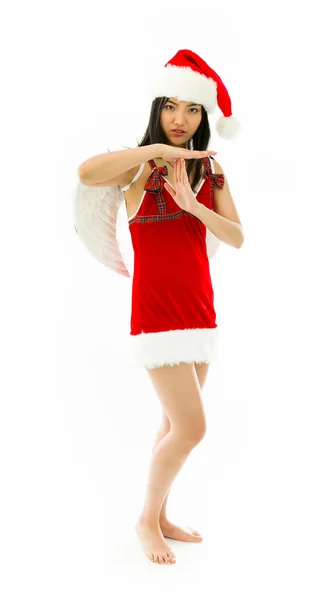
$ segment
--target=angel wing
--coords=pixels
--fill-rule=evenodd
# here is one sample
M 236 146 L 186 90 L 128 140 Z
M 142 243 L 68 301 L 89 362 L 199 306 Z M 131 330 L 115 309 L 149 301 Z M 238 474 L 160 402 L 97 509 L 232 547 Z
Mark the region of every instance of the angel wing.
M 74 224 L 76 232 L 92 256 L 103 264 L 116 272 L 131 278 L 129 270 L 131 270 L 131 250 L 133 252 L 132 242 L 128 228 L 123 226 L 120 231 L 118 226 L 122 216 L 119 209 L 124 200 L 123 194 L 118 186 L 106 187 L 87 186 L 80 182 L 75 187 L 73 196 Z
M 206 229 L 206 237 L 207 253 L 209 261 L 211 261 L 214 257 L 221 242 L 207 227 Z
M 124 196 L 121 190 L 118 186 L 103 187 L 87 186 L 80 182 L 76 185 L 73 195 L 74 222 L 75 230 L 91 255 L 103 264 L 118 273 L 128 277 L 133 277 L 134 267 L 134 254 L 131 236 L 129 229 Z M 221 241 L 207 228 L 206 238 L 207 252 L 209 260 L 214 257 Z

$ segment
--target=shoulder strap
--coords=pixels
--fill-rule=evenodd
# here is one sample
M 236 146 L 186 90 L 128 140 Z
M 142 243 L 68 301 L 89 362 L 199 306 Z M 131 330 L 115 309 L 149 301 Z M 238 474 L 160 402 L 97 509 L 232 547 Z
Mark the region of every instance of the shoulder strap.
M 148 161 L 150 165 L 152 171 L 155 168 L 157 168 L 157 166 L 153 158 L 151 159 L 148 160 Z
M 139 169 L 129 184 L 121 188 L 121 191 L 125 191 L 129 189 L 133 182 L 134 182 L 138 179 L 142 172 L 144 168 L 145 163 L 141 163 Z
M 214 161 L 209 155 L 208 157 L 209 163 L 213 174 L 214 172 L 215 174 L 215 168 Z

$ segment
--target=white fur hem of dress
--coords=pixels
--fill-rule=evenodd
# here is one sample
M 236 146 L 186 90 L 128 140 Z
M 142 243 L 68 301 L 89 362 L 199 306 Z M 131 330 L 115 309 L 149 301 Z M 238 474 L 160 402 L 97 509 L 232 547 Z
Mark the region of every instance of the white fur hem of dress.
M 167 365 L 171 366 L 176 365 L 182 362 L 189 363 L 195 362 L 200 363 L 204 362 L 209 363 L 213 361 L 216 357 L 218 348 L 218 326 L 215 328 L 198 328 L 192 329 L 174 330 L 152 333 L 143 333 L 130 336 L 133 350 L 134 365 L 138 367 L 155 368 Z

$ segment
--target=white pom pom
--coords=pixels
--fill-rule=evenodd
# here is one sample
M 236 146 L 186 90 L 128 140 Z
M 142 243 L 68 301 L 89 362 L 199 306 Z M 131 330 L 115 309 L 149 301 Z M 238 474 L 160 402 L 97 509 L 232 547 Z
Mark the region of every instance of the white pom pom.
M 233 116 L 228 117 L 222 116 L 216 121 L 216 130 L 220 137 L 230 139 L 234 138 L 240 132 L 241 125 L 237 119 Z

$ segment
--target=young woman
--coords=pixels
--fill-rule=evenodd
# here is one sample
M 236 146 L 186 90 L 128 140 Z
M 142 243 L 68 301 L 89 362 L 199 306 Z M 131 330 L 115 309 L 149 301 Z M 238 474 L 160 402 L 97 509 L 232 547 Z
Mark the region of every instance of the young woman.
M 224 243 L 240 248 L 243 242 L 242 227 L 221 166 L 212 156 L 218 153 L 206 149 L 210 138 L 209 115 L 218 103 L 224 114 L 216 124 L 217 132 L 224 137 L 233 137 L 240 125 L 231 114 L 231 105 L 228 93 L 219 76 L 196 54 L 188 50 L 181 50 L 165 66 L 154 82 L 153 99 L 149 123 L 145 135 L 137 147 L 94 156 L 81 164 L 78 171 L 81 183 L 94 186 L 120 186 L 123 191 L 134 252 L 134 270 L 132 292 L 131 335 L 137 363 L 146 368 L 162 407 L 162 422 L 154 443 L 144 506 L 136 524 L 136 530 L 146 556 L 157 564 L 175 563 L 175 556 L 164 538 L 169 538 L 198 543 L 203 539 L 197 531 L 174 524 L 167 517 L 166 506 L 171 485 L 194 447 L 203 439 L 206 429 L 202 392 L 216 343 L 217 327 L 213 291 L 206 248 L 206 227 Z

